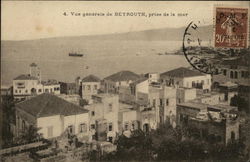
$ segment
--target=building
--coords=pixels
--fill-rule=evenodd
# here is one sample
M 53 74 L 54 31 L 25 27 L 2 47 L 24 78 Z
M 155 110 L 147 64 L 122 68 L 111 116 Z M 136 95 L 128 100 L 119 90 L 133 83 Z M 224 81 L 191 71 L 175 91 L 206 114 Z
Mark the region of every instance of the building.
M 13 94 L 13 87 L 11 86 L 5 86 L 1 85 L 1 96 L 12 96 Z
M 47 139 L 58 137 L 62 135 L 66 131 L 71 134 L 77 135 L 78 139 L 88 141 L 89 139 L 88 134 L 89 136 L 89 117 L 88 110 L 82 108 L 74 104 L 68 102 L 54 95 L 45 93 L 16 104 L 16 137 L 20 136 L 24 131 L 26 131 L 29 126 L 33 126 L 39 128 L 38 133 L 42 134 L 43 137 Z
M 241 57 L 234 59 L 227 60 L 223 60 L 220 64 L 217 65 L 217 75 L 213 75 L 215 76 L 213 78 L 214 82 L 221 83 L 219 84 L 226 82 L 224 81 L 229 81 L 234 83 L 243 84 L 249 82 L 249 76 L 250 78 L 249 71 L 249 67 L 250 65 L 249 60 L 250 58 L 247 52 L 246 54 Z
M 237 112 L 237 107 L 234 107 L 226 105 L 210 105 L 201 103 L 185 102 L 187 103 L 183 103 L 177 104 L 177 124 L 183 127 L 188 126 L 194 128 L 192 130 L 199 134 L 200 137 L 207 140 L 211 140 L 225 144 L 226 144 L 231 140 L 235 140 L 239 139 L 239 123 L 236 112 Z
M 149 84 L 150 84 L 148 79 L 144 77 L 142 77 L 138 79 L 130 84 L 129 87 L 131 90 L 132 95 L 136 96 L 135 97 L 135 100 L 138 100 L 141 93 L 142 94 L 148 94 L 149 92 Z
M 143 76 L 147 78 L 148 78 L 149 83 L 155 82 L 159 82 L 160 77 L 159 73 L 155 73 L 157 72 L 153 73 L 147 73 Z
M 119 93 L 119 88 L 122 87 L 129 87 L 130 83 L 133 83 L 131 82 L 135 81 L 141 77 L 139 75 L 134 73 L 130 71 L 121 71 L 104 78 L 103 83 L 103 88 L 105 93 Z
M 192 100 L 196 99 L 197 95 L 197 90 L 194 88 L 187 88 L 179 87 L 178 89 L 177 87 L 176 98 L 176 102 L 179 103 L 187 102 Z
M 75 94 L 70 94 L 68 95 L 64 94 L 61 94 L 57 95 L 57 96 L 71 103 L 75 104 L 79 106 L 82 106 L 80 105 L 81 97 L 79 95 Z
M 223 93 L 224 95 L 224 101 L 227 102 L 227 103 L 229 106 L 232 98 L 233 97 L 235 97 L 233 96 L 238 95 L 238 87 L 240 87 L 236 84 L 231 82 L 228 82 L 220 84 L 218 88 L 220 93 Z
M 60 84 L 55 80 L 48 80 L 46 81 L 42 81 L 42 83 L 43 89 L 38 89 L 38 92 L 42 91 L 40 92 L 44 93 L 59 94 L 60 94 Z
M 194 102 L 207 104 L 211 105 L 215 105 L 223 103 L 223 104 L 230 105 L 230 103 L 227 103 L 229 102 L 225 100 L 225 96 L 224 93 L 214 92 L 209 92 L 211 93 L 207 93 L 199 95 L 196 99 L 192 100 Z
M 119 99 L 118 95 L 112 94 L 98 94 L 96 95 L 92 95 L 92 97 L 93 103 L 85 107 L 85 108 L 89 110 L 90 116 L 90 128 L 91 134 L 93 139 L 101 141 L 107 141 L 114 142 L 119 132 L 119 120 L 118 116 L 119 108 Z
M 30 76 L 37 78 L 39 81 L 40 83 L 41 81 L 41 73 L 40 69 L 37 64 L 34 63 L 30 64 L 30 74 L 29 72 Z
M 41 81 L 41 75 L 39 67 L 34 63 L 33 62 L 30 66 L 30 74 L 23 74 L 13 79 L 13 95 L 15 100 L 23 100 L 40 94 L 45 93 L 60 94 L 60 84 L 55 80 L 53 80 Z
M 24 99 L 30 96 L 33 96 L 37 94 L 43 93 L 43 87 L 41 83 L 40 85 L 38 78 L 34 77 L 35 76 L 26 75 L 22 74 L 24 75 L 20 75 L 13 80 L 13 94 L 15 99 Z
M 166 122 L 166 121 L 170 121 L 170 123 L 174 126 L 176 125 L 175 121 L 176 115 L 176 89 L 175 87 L 165 86 L 163 85 L 159 87 L 157 86 L 150 86 L 149 89 L 148 102 L 149 100 L 149 107 L 153 110 L 155 110 L 156 115 L 155 119 L 156 119 L 157 126 Z
M 82 93 L 82 98 L 90 102 L 91 102 L 92 96 L 92 95 L 96 95 L 100 89 L 101 84 L 101 80 L 97 77 L 93 75 L 90 75 L 82 79 L 81 83 Z
M 141 114 L 139 110 L 133 105 L 121 103 L 119 103 L 119 108 L 120 106 L 119 113 L 119 120 L 121 124 L 119 130 L 119 132 L 121 132 L 128 137 L 129 137 L 132 131 L 137 130 L 141 128 L 141 122 L 140 124 L 141 118 Z
M 205 74 L 195 70 L 191 70 L 187 68 L 181 67 L 161 74 L 160 73 L 160 78 L 161 82 L 167 85 L 173 85 L 177 87 L 192 88 L 194 88 L 202 90 L 203 92 L 207 92 L 211 91 L 211 75 L 209 74 Z
M 78 92 L 76 88 L 76 83 L 69 83 L 63 82 L 59 82 L 60 86 L 60 93 L 62 94 L 71 95 L 78 94 Z

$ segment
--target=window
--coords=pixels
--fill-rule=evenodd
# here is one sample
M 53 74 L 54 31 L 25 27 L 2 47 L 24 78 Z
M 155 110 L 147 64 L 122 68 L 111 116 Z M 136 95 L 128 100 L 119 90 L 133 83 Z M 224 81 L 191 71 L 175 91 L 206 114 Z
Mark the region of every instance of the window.
M 49 91 L 49 89 L 45 89 L 45 92 L 48 93 Z
M 244 78 L 245 76 L 245 72 L 243 71 L 241 71 L 241 77 Z
M 160 106 L 164 105 L 163 104 L 163 100 L 161 98 L 160 100 Z
M 192 81 L 192 87 L 195 87 L 195 83 L 196 82 Z
M 233 71 L 231 71 L 230 74 L 230 78 L 233 78 Z
M 249 72 L 247 71 L 245 71 L 245 77 L 248 78 L 249 76 Z
M 56 89 L 58 88 L 54 87 L 54 91 L 58 90 Z
M 97 90 L 97 85 L 94 85 L 94 89 Z
M 112 131 L 112 123 L 110 123 L 108 129 L 110 131 Z
M 234 141 L 235 139 L 235 134 L 232 130 L 231 135 L 231 140 Z
M 80 124 L 80 127 L 79 132 L 82 133 L 87 132 L 87 125 L 85 123 L 81 123 L 83 124 Z
M 42 92 L 41 88 L 40 90 L 39 88 L 38 92 Z
M 74 129 L 73 125 L 69 125 L 71 126 L 68 126 L 68 129 L 70 134 L 74 134 Z
M 132 128 L 134 131 L 135 127 L 135 124 L 133 122 L 132 124 Z
M 224 76 L 228 75 L 227 74 L 227 70 L 225 68 L 223 71 Z
M 53 90 L 53 88 L 51 88 L 50 91 L 51 93 Z
M 156 99 L 153 99 L 153 107 L 157 106 L 156 105 Z
M 16 91 L 15 89 L 15 93 L 18 93 L 17 89 Z
M 91 86 L 89 85 L 87 85 L 87 89 L 90 90 L 91 90 Z
M 25 127 L 25 122 L 26 121 L 22 120 L 22 130 L 25 130 L 26 126 Z
M 91 114 L 93 116 L 95 116 L 95 111 L 92 111 Z
M 169 99 L 166 99 L 166 106 L 170 105 L 169 104 Z
M 25 90 L 25 93 L 28 93 L 28 90 Z
M 238 77 L 238 73 L 239 72 L 235 71 L 235 76 L 236 80 Z
M 125 130 L 126 131 L 127 131 L 129 126 L 128 123 L 125 123 L 125 128 L 124 126 Z
M 53 126 L 49 126 L 47 129 L 48 134 L 48 138 L 53 137 Z
M 113 107 L 112 103 L 109 103 L 108 112 L 112 112 L 112 105 Z
M 19 93 L 21 93 L 21 90 L 19 90 Z
M 95 124 L 91 124 L 91 129 L 95 129 Z

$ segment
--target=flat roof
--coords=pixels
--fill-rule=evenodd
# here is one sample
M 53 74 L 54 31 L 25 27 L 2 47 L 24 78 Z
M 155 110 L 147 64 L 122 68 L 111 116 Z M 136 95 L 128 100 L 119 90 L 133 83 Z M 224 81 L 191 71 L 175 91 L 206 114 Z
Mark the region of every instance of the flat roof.
M 181 103 L 177 104 L 177 106 L 181 106 L 186 107 L 193 108 L 201 110 L 207 109 L 208 105 L 208 104 L 199 103 L 193 102 L 183 102 L 185 103 Z

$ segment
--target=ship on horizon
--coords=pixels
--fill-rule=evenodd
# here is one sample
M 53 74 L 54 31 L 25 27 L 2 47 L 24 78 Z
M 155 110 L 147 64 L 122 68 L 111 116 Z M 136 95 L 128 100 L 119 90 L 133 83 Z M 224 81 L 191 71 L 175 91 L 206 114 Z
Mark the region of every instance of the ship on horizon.
M 69 56 L 78 57 L 82 57 L 84 55 L 80 53 L 69 53 Z

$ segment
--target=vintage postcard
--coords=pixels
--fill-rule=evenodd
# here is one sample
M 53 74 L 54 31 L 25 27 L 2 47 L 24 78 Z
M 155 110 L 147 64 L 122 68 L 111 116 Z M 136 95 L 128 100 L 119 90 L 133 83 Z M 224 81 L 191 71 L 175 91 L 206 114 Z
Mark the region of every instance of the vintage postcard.
M 32 161 L 50 162 L 95 161 L 202 161 L 208 162 L 223 161 L 245 162 L 250 160 L 250 90 L 249 5 L 249 1 L 104 1 L 1 1 L 1 72 L 0 161 L 17 161 L 21 162 Z

